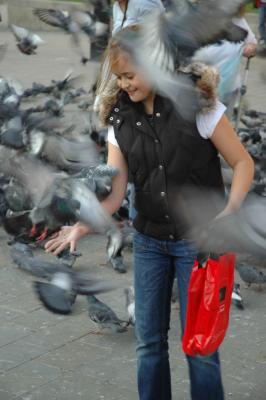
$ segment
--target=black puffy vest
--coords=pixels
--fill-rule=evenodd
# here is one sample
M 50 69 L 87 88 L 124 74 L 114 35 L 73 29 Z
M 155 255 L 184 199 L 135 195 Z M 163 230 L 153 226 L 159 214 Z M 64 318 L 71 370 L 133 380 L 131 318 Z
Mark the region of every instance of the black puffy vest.
M 121 93 L 118 100 L 109 117 L 109 123 L 113 125 L 116 139 L 123 154 L 128 164 L 129 174 L 129 180 L 135 184 L 135 207 L 138 214 L 134 221 L 135 228 L 142 233 L 161 240 L 178 240 L 186 237 L 187 222 L 179 206 L 179 196 L 185 187 L 211 188 L 222 194 L 224 193 L 220 162 L 217 151 L 210 140 L 203 139 L 198 132 L 195 122 L 184 121 L 174 110 L 170 100 L 156 95 L 154 103 L 154 122 L 152 127 L 145 115 L 143 104 L 131 102 L 126 93 Z M 210 206 L 214 210 L 208 215 L 213 217 L 219 210 Z

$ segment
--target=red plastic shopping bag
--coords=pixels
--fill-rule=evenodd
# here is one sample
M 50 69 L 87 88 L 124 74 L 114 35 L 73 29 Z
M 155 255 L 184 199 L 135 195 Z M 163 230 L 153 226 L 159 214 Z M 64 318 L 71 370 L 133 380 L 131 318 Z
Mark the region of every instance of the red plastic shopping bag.
M 229 316 L 234 279 L 235 254 L 228 253 L 216 258 L 209 258 L 203 266 L 196 260 L 194 264 L 191 276 L 188 293 L 188 302 L 186 318 L 186 323 L 182 342 L 183 350 L 186 354 L 191 356 L 200 355 L 205 356 L 214 352 L 218 349 L 224 338 L 229 324 Z

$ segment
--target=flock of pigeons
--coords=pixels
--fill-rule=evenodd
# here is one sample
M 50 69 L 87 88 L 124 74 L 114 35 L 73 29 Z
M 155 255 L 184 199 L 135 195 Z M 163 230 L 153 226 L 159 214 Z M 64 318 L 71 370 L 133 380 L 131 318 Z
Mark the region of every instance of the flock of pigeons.
M 81 11 L 74 8 L 72 11 L 65 11 L 58 9 L 49 9 L 39 8 L 33 9 L 33 14 L 43 22 L 49 25 L 60 29 L 70 35 L 72 46 L 81 57 L 81 61 L 84 65 L 89 61 L 82 49 L 80 41 L 80 34 L 85 34 L 90 39 L 90 43 L 98 48 L 98 52 L 103 51 L 108 39 L 110 23 L 110 3 L 106 0 L 87 1 L 92 11 Z M 11 25 L 11 30 L 14 35 L 18 49 L 24 54 L 29 55 L 36 54 L 38 46 L 45 43 L 43 39 L 37 34 L 27 29 L 27 28 L 14 25 Z
M 121 321 L 108 306 L 95 297 L 95 295 L 116 288 L 108 282 L 98 281 L 90 275 L 74 271 L 72 267 L 79 254 L 63 251 L 53 263 L 33 255 L 34 246 L 43 246 L 47 237 L 65 225 L 72 224 L 80 220 L 90 225 L 94 231 L 108 236 L 107 257 L 118 272 L 125 272 L 121 252 L 124 246 L 130 245 L 133 231 L 127 224 L 120 230 L 116 222 L 105 213 L 99 202 L 111 192 L 112 180 L 117 171 L 106 165 L 106 129 L 100 128 L 92 106 L 96 89 L 87 92 L 76 84 L 80 81 L 69 73 L 61 80 L 52 82 L 47 86 L 34 82 L 31 87 L 24 90 L 17 83 L 0 77 L 0 217 L 3 227 L 10 236 L 11 257 L 18 267 L 40 278 L 33 284 L 40 299 L 49 310 L 66 315 L 72 311 L 77 295 L 87 295 L 90 318 L 101 326 L 110 328 L 116 332 L 124 332 L 129 324 L 135 325 L 133 289 L 125 289 L 128 321 Z M 153 48 L 156 53 L 164 28 L 169 46 L 165 46 L 164 59 L 168 59 L 167 52 L 175 41 L 179 46 L 175 56 L 184 62 L 201 46 L 225 37 L 234 40 L 242 38 L 243 32 L 234 29 L 230 23 L 231 17 L 243 0 L 224 0 L 217 3 L 210 0 L 204 2 L 202 9 L 188 8 L 185 1 L 176 1 L 168 19 L 148 20 L 142 37 L 146 38 L 147 29 L 154 30 L 156 25 L 162 30 L 151 37 L 157 42 Z M 94 12 L 74 11 L 70 13 L 58 10 L 36 9 L 32 12 L 44 22 L 62 29 L 69 34 L 76 48 L 80 49 L 79 35 L 84 32 L 92 40 L 100 38 L 104 41 L 109 33 L 110 4 L 106 1 L 94 1 Z M 241 117 L 246 128 L 240 128 L 239 135 L 256 161 L 256 174 L 253 191 L 261 196 L 266 196 L 266 165 L 263 152 L 265 146 L 266 115 L 250 110 Z M 133 50 L 125 37 L 125 45 L 134 52 L 139 51 L 134 57 L 152 81 L 156 73 L 156 88 L 163 93 L 167 92 L 170 98 L 178 105 L 177 98 L 187 81 L 177 79 L 156 68 L 151 72 L 153 55 L 149 54 L 141 37 Z M 11 29 L 15 36 L 19 50 L 26 55 L 34 54 L 42 41 L 40 37 L 24 28 L 12 25 Z M 89 124 L 79 133 L 74 126 L 65 126 L 62 120 L 68 104 L 76 106 L 78 112 L 85 111 Z M 238 265 L 240 277 L 248 284 L 266 284 L 266 275 L 253 267 Z M 117 221 L 128 220 L 128 198 L 115 217 Z M 233 298 L 239 308 L 244 308 L 240 288 L 236 283 Z M 206 28 L 206 13 L 210 12 L 208 6 L 213 7 L 211 24 Z M 86 56 L 80 51 L 82 63 L 88 62 Z M 179 28 L 173 27 L 177 20 Z M 191 96 L 191 91 L 184 95 Z M 140 55 L 145 52 L 145 58 Z

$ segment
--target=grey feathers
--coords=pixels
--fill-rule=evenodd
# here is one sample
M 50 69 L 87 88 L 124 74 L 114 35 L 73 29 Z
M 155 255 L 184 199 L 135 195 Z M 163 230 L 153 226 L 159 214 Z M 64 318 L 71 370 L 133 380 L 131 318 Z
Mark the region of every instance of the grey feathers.
M 88 296 L 87 298 L 88 306 L 88 310 L 89 316 L 91 320 L 99 325 L 101 329 L 108 329 L 115 333 L 119 333 L 127 331 L 127 322 L 119 319 L 115 313 L 111 308 L 101 301 L 94 296 Z

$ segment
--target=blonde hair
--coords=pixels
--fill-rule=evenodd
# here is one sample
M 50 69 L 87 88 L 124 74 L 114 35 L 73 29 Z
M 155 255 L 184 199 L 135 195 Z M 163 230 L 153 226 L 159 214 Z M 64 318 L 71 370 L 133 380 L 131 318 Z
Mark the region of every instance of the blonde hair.
M 97 82 L 96 97 L 95 109 L 99 114 L 99 118 L 102 125 L 107 125 L 107 119 L 110 113 L 112 108 L 117 100 L 118 94 L 120 90 L 117 84 L 117 79 L 114 75 L 112 71 L 113 66 L 118 62 L 122 54 L 126 55 L 130 58 L 129 54 L 123 45 L 121 38 L 124 36 L 125 32 L 133 33 L 139 31 L 139 25 L 132 25 L 123 29 L 111 38 L 105 51 L 103 59 L 100 70 L 99 78 Z

